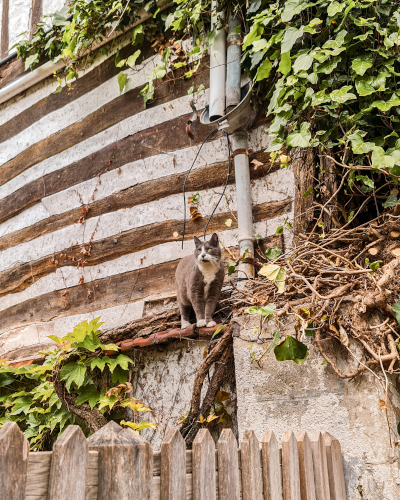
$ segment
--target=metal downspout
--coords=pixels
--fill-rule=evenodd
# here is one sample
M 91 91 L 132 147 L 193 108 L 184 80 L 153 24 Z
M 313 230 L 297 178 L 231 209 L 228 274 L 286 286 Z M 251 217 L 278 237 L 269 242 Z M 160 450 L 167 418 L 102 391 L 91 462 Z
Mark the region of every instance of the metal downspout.
M 212 0 L 211 9 L 212 14 L 211 19 L 211 25 L 212 29 L 216 29 L 216 36 L 210 50 L 210 79 L 209 102 L 209 112 L 210 120 L 214 121 L 224 116 L 225 114 L 225 93 L 226 71 L 226 34 L 224 28 L 217 29 L 218 23 L 218 18 L 223 16 L 223 13 L 218 12 L 218 3 L 216 0 Z
M 248 150 L 247 131 L 246 126 L 232 133 L 232 145 L 234 160 L 237 203 L 237 210 L 239 237 L 240 255 L 252 259 L 254 258 L 254 248 L 251 191 Z M 240 32 L 237 33 L 236 27 L 241 25 L 239 18 L 234 17 L 229 18 L 228 44 L 227 61 L 227 92 L 226 99 L 227 111 L 240 103 L 241 95 L 241 70 L 240 66 L 241 50 L 241 39 Z M 238 269 L 246 275 L 239 278 L 255 278 L 254 265 L 241 262 Z

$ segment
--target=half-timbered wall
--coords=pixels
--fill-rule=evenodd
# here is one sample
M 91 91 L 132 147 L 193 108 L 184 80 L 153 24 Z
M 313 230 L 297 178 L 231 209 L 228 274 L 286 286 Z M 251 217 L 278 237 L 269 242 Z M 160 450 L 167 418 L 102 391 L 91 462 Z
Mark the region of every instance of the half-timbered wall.
M 128 33 L 112 43 L 108 57 L 96 53 L 92 63 L 74 84 L 55 95 L 56 82 L 53 76 L 0 106 L 0 356 L 14 359 L 29 356 L 49 342 L 48 334 L 63 335 L 82 320 L 101 316 L 106 328 L 120 325 L 142 316 L 148 305 L 175 297 L 174 273 L 178 260 L 193 251 L 193 235 L 199 236 L 222 191 L 228 168 L 226 138 L 221 135 L 205 145 L 188 180 L 188 196 L 199 191 L 201 219 L 188 222 L 183 251 L 180 242 L 183 223 L 183 181 L 201 142 L 212 129 L 197 122 L 192 126 L 194 141 L 186 133 L 186 124 L 192 113 L 188 91 L 194 82 L 180 80 L 160 86 L 151 105 L 145 110 L 138 92 L 159 60 L 149 45 L 142 47 L 142 62 L 133 70 L 129 70 L 129 83 L 120 96 L 113 54 L 119 46 L 123 58 L 130 50 Z M 263 237 L 272 235 L 292 210 L 293 183 L 291 171 L 262 168 L 257 162 L 251 165 L 254 232 Z M 224 246 L 231 247 L 238 245 L 235 220 L 236 200 L 233 172 L 224 198 L 209 226 L 209 233 L 217 231 Z M 254 111 L 249 130 L 250 158 L 266 161 L 265 149 L 269 141 L 263 113 Z M 200 111 L 208 101 L 208 70 L 195 79 L 195 86 L 204 85 L 207 89 L 195 97 L 195 107 Z M 230 228 L 224 223 L 228 218 L 234 221 Z

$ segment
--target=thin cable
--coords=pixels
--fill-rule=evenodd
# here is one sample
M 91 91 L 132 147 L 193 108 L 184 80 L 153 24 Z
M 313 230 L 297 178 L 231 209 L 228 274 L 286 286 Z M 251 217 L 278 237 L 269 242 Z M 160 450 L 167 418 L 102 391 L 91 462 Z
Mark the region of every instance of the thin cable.
M 205 227 L 203 235 L 203 238 L 205 241 L 206 231 L 209 223 L 216 210 L 224 195 L 229 180 L 230 174 L 231 163 L 230 154 L 230 146 L 229 141 L 228 134 L 225 130 L 226 140 L 227 140 L 228 156 L 228 172 L 225 184 L 220 198 L 209 218 Z
M 186 204 L 185 193 L 186 183 L 192 169 L 202 148 L 205 143 L 212 135 L 218 131 L 218 129 L 214 129 L 213 131 L 208 134 L 208 135 L 203 141 L 197 153 L 187 174 L 184 181 L 183 187 L 184 209 L 183 233 L 182 236 L 182 248 L 183 250 L 184 236 L 185 238 L 186 217 Z

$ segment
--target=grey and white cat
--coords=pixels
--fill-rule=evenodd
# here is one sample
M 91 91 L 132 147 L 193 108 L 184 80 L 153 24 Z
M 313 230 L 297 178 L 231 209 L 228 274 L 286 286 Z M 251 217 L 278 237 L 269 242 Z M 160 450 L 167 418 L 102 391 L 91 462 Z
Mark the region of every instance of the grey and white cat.
M 202 242 L 194 235 L 195 249 L 194 254 L 183 258 L 178 265 L 176 272 L 177 300 L 181 314 L 181 329 L 185 329 L 190 324 L 189 319 L 192 306 L 195 312 L 198 327 L 211 327 L 216 325 L 212 318 L 222 289 L 224 278 L 224 266 L 221 257 L 221 248 L 219 244 L 218 235 L 214 233 L 209 241 Z

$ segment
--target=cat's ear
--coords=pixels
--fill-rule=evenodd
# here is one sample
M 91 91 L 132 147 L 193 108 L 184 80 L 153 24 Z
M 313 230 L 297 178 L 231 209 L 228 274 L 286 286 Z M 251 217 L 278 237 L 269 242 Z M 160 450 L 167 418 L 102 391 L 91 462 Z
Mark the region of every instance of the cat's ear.
M 211 245 L 216 246 L 218 246 L 219 241 L 218 239 L 218 235 L 215 233 L 214 232 L 210 240 Z
M 194 240 L 196 247 L 200 245 L 201 245 L 201 241 L 198 237 L 194 236 Z

